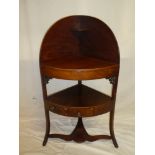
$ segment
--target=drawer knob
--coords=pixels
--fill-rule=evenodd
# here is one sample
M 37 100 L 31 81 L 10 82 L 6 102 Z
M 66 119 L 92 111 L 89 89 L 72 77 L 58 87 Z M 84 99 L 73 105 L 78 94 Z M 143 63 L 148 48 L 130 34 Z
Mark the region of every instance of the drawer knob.
M 77 117 L 81 117 L 81 113 L 79 111 L 77 115 L 79 116 Z
M 67 111 L 69 109 L 65 107 L 64 110 Z

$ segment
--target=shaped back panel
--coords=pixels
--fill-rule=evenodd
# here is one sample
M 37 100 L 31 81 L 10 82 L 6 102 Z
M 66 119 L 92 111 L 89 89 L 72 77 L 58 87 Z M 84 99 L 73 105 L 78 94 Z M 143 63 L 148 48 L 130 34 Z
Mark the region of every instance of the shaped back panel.
M 88 16 L 76 15 L 77 16 L 72 16 L 66 17 L 57 21 L 54 25 L 50 27 L 45 36 L 42 43 L 40 54 L 40 62 L 43 62 L 48 60 L 57 59 L 70 56 L 82 56 L 95 57 L 107 61 L 119 63 L 119 51 L 117 42 L 113 33 L 111 30 L 105 23 L 98 19 L 93 17 Z

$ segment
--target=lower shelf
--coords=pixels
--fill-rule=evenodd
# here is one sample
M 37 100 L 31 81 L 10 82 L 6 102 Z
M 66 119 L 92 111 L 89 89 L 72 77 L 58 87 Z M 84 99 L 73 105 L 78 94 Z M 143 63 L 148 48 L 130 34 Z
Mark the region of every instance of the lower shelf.
M 99 115 L 110 111 L 113 109 L 113 101 L 111 97 L 104 94 L 91 88 L 81 84 L 82 85 L 76 85 L 63 90 L 49 96 L 48 97 L 46 101 L 48 106 L 48 109 L 53 112 L 64 116 L 77 117 L 87 117 Z

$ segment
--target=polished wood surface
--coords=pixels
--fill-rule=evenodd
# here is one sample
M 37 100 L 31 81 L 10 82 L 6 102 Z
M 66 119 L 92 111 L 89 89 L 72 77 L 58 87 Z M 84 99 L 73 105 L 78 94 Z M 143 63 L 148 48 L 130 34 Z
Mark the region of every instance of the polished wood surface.
M 71 87 L 54 94 L 50 95 L 47 99 L 48 106 L 50 111 L 61 115 L 75 117 L 85 117 L 94 116 L 108 112 L 109 112 L 112 110 L 113 106 L 113 101 L 111 97 L 93 89 L 83 85 L 76 85 Z
M 68 56 L 77 56 L 82 55 L 91 57 L 95 57 L 101 59 L 107 60 L 107 61 L 119 63 L 119 54 L 118 45 L 114 35 L 110 28 L 102 21 L 96 18 L 88 16 L 80 16 L 76 15 L 78 16 L 72 16 L 64 18 L 58 21 L 53 25 L 50 27 L 45 36 L 42 43 L 40 55 L 41 61 L 43 61 L 57 59 Z
M 72 16 L 61 19 L 57 22 L 51 27 L 50 27 L 45 36 L 42 43 L 40 54 L 40 62 L 41 70 L 42 74 L 55 78 L 74 80 L 83 80 L 96 79 L 106 77 L 112 74 L 115 75 L 118 73 L 119 67 L 119 52 L 117 42 L 113 33 L 107 25 L 103 22 L 93 17 L 85 16 Z
M 49 134 L 49 137 L 52 138 L 58 138 L 68 141 L 74 140 L 75 142 L 80 143 L 85 141 L 89 141 L 91 142 L 101 139 L 112 139 L 112 137 L 108 135 L 95 135 L 91 136 L 93 135 L 90 136 L 87 132 L 84 126 L 82 119 L 82 117 L 79 117 L 78 120 L 77 124 L 75 128 L 71 134 L 70 135 L 56 134 Z
M 60 138 L 68 141 L 73 140 L 77 142 L 92 141 L 100 139 L 112 139 L 114 146 L 118 147 L 114 132 L 114 117 L 116 96 L 118 80 L 119 70 L 119 51 L 117 42 L 115 37 L 112 31 L 105 23 L 98 19 L 93 17 L 87 16 L 77 15 L 75 16 L 71 16 L 61 19 L 51 26 L 47 32 L 42 42 L 40 53 L 40 67 L 41 79 L 44 103 L 46 123 L 46 130 L 44 139 L 43 146 L 45 146 L 49 138 Z M 50 134 L 50 119 L 49 112 L 53 112 L 61 115 L 73 117 L 78 117 L 78 122 L 74 130 L 70 135 L 58 134 Z M 96 135 L 92 136 L 88 134 L 84 127 L 82 120 L 82 117 L 89 117 L 107 113 L 108 111 L 110 114 L 109 121 L 109 125 L 110 135 Z M 47 90 L 46 85 L 48 84 L 48 80 L 53 78 L 71 80 L 77 80 L 78 84 L 74 86 L 53 94 L 47 96 Z M 82 84 L 82 80 L 98 79 L 105 78 L 109 80 L 112 85 L 112 92 L 111 96 L 106 95 L 98 91 L 88 87 Z
M 108 77 L 113 75 L 117 75 L 119 70 L 119 65 L 115 63 L 106 61 L 99 59 L 90 57 L 80 56 L 75 57 L 71 56 L 73 57 L 64 57 L 59 59 L 62 61 L 54 60 L 49 60 L 45 62 L 44 63 L 41 67 L 42 70 L 44 75 L 61 79 L 76 80 L 84 80 L 97 79 L 105 77 Z

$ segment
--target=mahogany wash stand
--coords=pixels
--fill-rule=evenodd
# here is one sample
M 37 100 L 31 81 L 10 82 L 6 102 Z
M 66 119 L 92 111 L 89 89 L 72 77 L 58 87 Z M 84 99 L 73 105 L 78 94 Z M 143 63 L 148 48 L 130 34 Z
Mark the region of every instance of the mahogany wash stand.
M 41 79 L 44 103 L 45 112 L 46 120 L 46 131 L 43 143 L 43 146 L 45 146 L 47 142 L 48 138 L 60 138 L 64 140 L 69 141 L 73 140 L 80 143 L 86 141 L 94 141 L 100 139 L 111 139 L 115 147 L 119 147 L 118 146 L 114 133 L 114 116 L 116 95 L 118 79 L 119 69 L 119 51 L 117 42 L 113 33 L 109 27 L 105 23 L 98 19 L 93 17 L 87 16 L 78 15 L 66 17 L 56 22 L 47 32 L 43 40 L 40 53 L 40 65 Z M 56 134 L 50 134 L 50 118 L 49 113 L 50 111 L 64 116 L 77 117 L 78 121 L 76 127 L 70 135 Z M 109 124 L 110 135 L 89 135 L 84 127 L 82 119 L 84 117 L 88 117 L 95 116 L 103 114 L 109 112 L 110 115 Z M 51 95 L 47 95 L 47 91 L 46 86 L 51 78 L 70 80 L 77 80 L 78 84 L 58 92 Z M 105 78 L 109 80 L 112 85 L 112 92 L 111 96 L 109 96 L 82 84 L 82 80 L 87 80 L 100 79 Z

